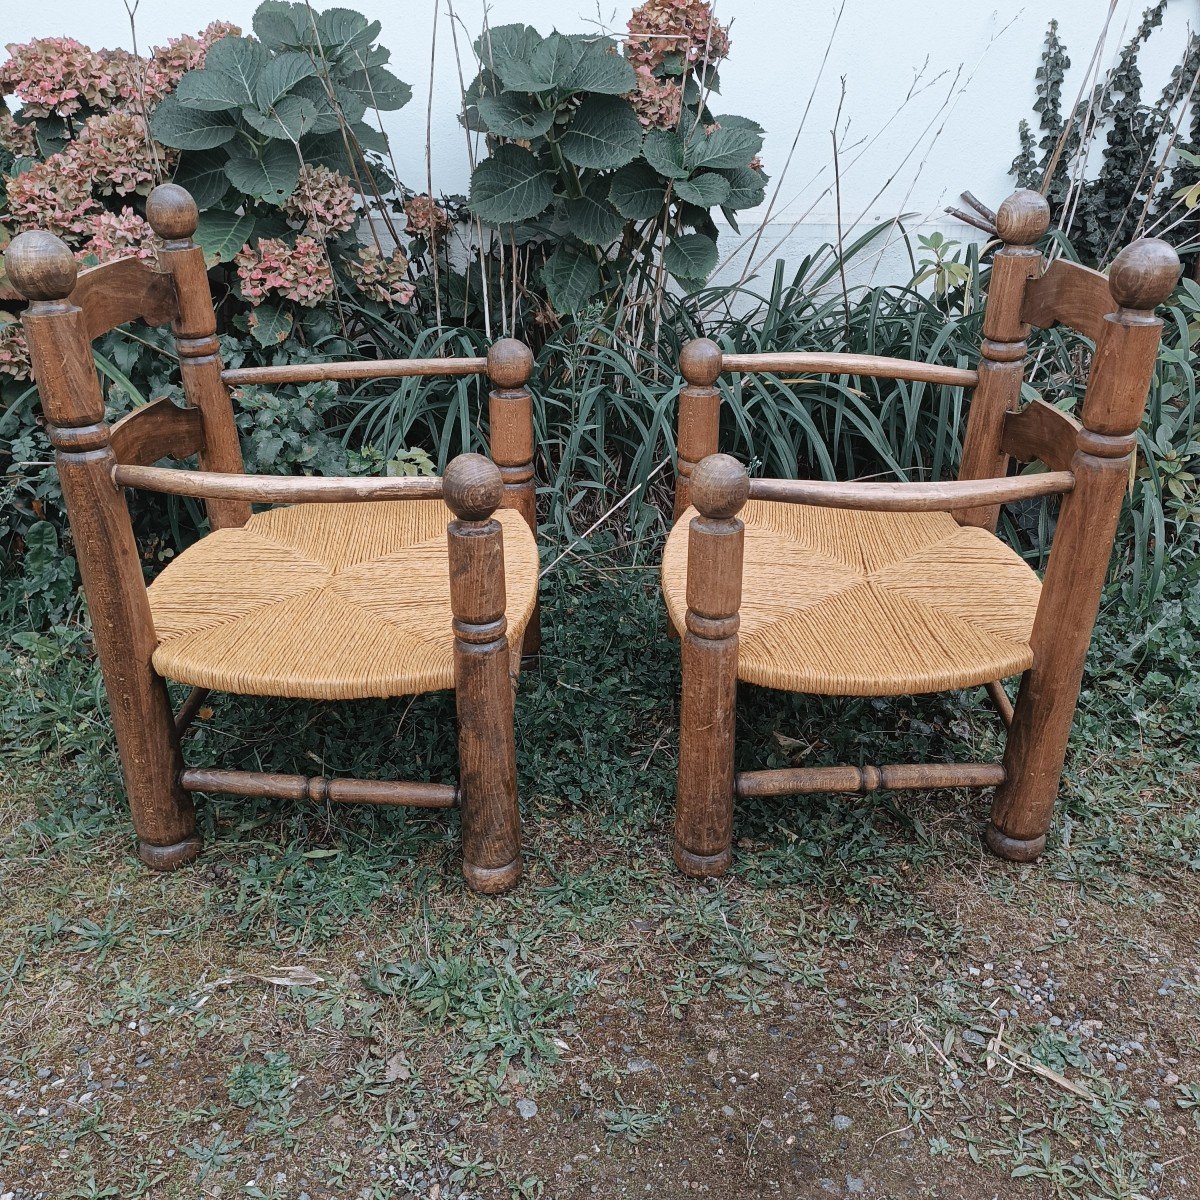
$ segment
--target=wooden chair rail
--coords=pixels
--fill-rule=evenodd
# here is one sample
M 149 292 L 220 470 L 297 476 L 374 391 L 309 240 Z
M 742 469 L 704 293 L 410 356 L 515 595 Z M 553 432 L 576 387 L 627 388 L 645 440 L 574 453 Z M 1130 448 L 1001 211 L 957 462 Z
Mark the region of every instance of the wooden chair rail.
M 177 735 L 181 739 L 190 727 L 201 708 L 210 695 L 210 689 L 205 687 L 193 687 L 174 716 L 174 722 Z
M 917 382 L 974 388 L 978 381 L 978 371 L 889 357 L 853 354 L 808 352 L 778 353 L 722 354 L 721 370 L 732 372 L 782 374 L 832 374 L 890 378 Z
M 158 271 L 137 257 L 125 257 L 81 271 L 67 302 L 83 309 L 88 341 L 92 341 L 119 326 L 139 319 L 152 326 L 168 325 L 178 314 L 178 300 L 172 276 Z
M 203 768 L 185 768 L 180 775 L 180 784 L 186 792 L 216 792 L 255 797 L 339 803 L 358 803 L 380 805 L 402 805 L 425 808 L 452 808 L 459 804 L 459 789 L 453 785 L 421 782 L 342 779 Z
M 735 786 L 737 798 L 761 797 L 822 792 L 863 793 L 880 790 L 936 789 L 950 787 L 988 788 L 1000 785 L 1007 777 L 1002 764 L 959 763 L 955 764 L 905 764 L 857 767 L 848 765 L 842 766 L 797 768 L 741 772 L 736 775 Z
M 149 466 L 164 458 L 185 459 L 203 450 L 205 445 L 203 415 L 198 408 L 177 406 L 166 396 L 136 409 L 119 420 L 110 428 L 110 442 L 118 462 L 124 465 Z
M 799 480 L 755 479 L 749 482 L 749 499 L 818 506 L 886 512 L 951 511 L 1004 503 L 1040 496 L 1071 492 L 1074 486 L 1074 475 L 1069 471 L 1053 471 L 1038 474 L 999 479 L 952 481 L 936 483 L 867 483 Z
M 112 470 L 112 479 L 117 486 L 197 498 L 231 499 L 260 504 L 328 503 L 428 499 L 443 497 L 442 478 L 418 476 L 389 478 L 311 477 L 272 477 L 118 464 Z
M 1022 322 L 1042 328 L 1061 323 L 1095 340 L 1100 336 L 1106 315 L 1115 312 L 1118 306 L 1111 293 L 1108 278 L 1099 272 L 1060 258 L 1052 262 L 1041 276 L 1030 280 L 1026 286 L 1020 314 Z
M 1021 462 L 1041 461 L 1052 471 L 1064 471 L 1068 469 L 1074 455 L 1082 425 L 1075 417 L 1041 400 L 1036 400 L 1021 411 L 1005 413 L 1001 442 L 1003 452 Z
M 465 358 L 402 359 L 286 365 L 266 367 L 225 369 L 220 374 L 226 386 L 287 384 L 326 381 L 344 381 L 410 377 L 457 376 L 487 373 L 488 361 L 485 357 Z

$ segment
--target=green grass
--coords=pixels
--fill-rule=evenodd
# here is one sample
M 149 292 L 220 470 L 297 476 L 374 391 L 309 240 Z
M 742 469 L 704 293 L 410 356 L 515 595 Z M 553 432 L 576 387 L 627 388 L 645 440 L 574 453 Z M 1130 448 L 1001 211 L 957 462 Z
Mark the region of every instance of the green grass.
M 545 584 L 545 655 L 522 681 L 516 712 L 527 871 L 519 890 L 495 901 L 472 896 L 460 881 L 457 815 L 208 798 L 200 805 L 205 854 L 181 873 L 155 876 L 137 864 L 86 636 L 76 626 L 21 638 L 0 656 L 0 1190 L 55 1196 L 485 1197 L 830 1195 L 985 1194 L 989 1196 L 1186 1197 L 1200 1189 L 1200 781 L 1200 601 L 1184 578 L 1173 582 L 1154 625 L 1132 620 L 1115 587 L 1097 637 L 1051 845 L 1041 864 L 1019 867 L 993 861 L 979 847 L 985 798 L 963 792 L 780 799 L 738 805 L 735 867 L 723 881 L 696 885 L 674 872 L 669 852 L 676 746 L 677 643 L 667 641 L 654 568 L 603 542 L 560 565 Z M 321 705 L 220 698 L 186 744 L 188 761 L 262 769 L 451 778 L 453 701 L 439 695 L 386 704 Z M 746 687 L 739 707 L 741 765 L 996 757 L 1002 734 L 981 695 L 824 702 Z

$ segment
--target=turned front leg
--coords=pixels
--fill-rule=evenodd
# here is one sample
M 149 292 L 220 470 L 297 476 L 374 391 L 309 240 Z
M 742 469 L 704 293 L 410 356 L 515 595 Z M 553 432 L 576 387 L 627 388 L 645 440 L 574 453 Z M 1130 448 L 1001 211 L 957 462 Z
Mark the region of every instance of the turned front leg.
M 747 499 L 748 479 L 742 465 L 728 455 L 711 455 L 696 466 L 690 479 L 690 501 L 701 514 L 692 519 L 689 534 L 686 628 L 682 638 L 682 684 L 679 761 L 673 858 L 681 870 L 692 877 L 720 876 L 731 861 L 739 610 L 741 597 L 744 527 L 737 515 Z
M 471 889 L 495 894 L 513 886 L 521 875 L 521 849 L 515 755 L 513 690 L 510 682 L 502 528 L 492 515 L 503 499 L 503 482 L 497 467 L 481 455 L 468 454 L 452 460 L 444 474 L 445 501 L 456 517 L 448 526 L 449 570 L 454 639 L 454 672 L 458 728 L 464 875 Z

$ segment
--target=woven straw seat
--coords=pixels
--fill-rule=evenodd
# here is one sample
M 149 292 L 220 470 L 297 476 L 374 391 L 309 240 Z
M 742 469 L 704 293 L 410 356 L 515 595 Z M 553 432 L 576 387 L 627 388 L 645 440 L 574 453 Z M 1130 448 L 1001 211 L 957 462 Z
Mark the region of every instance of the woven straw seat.
M 303 504 L 255 514 L 244 527 L 214 531 L 170 563 L 148 590 L 158 644 L 152 659 L 156 672 L 180 682 L 235 693 L 335 700 L 416 694 L 455 686 L 446 526 L 452 515 L 440 499 L 398 502 Z M 518 652 L 536 601 L 538 556 L 533 534 L 518 512 L 497 510 L 503 530 L 509 644 Z
M 746 527 L 738 654 L 738 678 L 777 689 L 829 695 L 896 695 L 968 687 L 1022 673 L 1033 661 L 1029 640 L 1042 585 L 1033 571 L 1011 550 L 985 529 L 958 525 L 948 513 L 860 511 L 751 500 L 739 514 Z M 689 524 L 696 510 L 690 507 L 669 536 L 663 563 L 663 586 L 671 618 L 677 629 L 684 623 Z

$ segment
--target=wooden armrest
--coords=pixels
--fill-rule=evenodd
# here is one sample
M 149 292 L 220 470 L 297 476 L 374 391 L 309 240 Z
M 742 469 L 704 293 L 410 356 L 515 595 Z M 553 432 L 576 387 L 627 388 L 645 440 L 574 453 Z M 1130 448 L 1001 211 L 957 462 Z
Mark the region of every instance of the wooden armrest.
M 439 477 L 423 476 L 350 478 L 346 477 L 273 477 L 119 464 L 112 469 L 113 484 L 172 495 L 209 499 L 227 499 L 263 504 L 329 503 L 442 498 L 444 481 Z
M 400 359 L 334 362 L 231 369 L 221 371 L 222 380 L 230 387 L 245 385 L 269 385 L 326 381 L 342 381 L 408 377 L 457 376 L 486 373 L 488 363 L 487 357 L 464 358 Z
M 1053 471 L 1037 474 L 1004 478 L 933 483 L 874 483 L 757 479 L 749 481 L 749 495 L 751 499 L 837 508 L 891 512 L 951 511 L 982 507 L 1040 496 L 1070 492 L 1074 486 L 1074 475 L 1069 471 Z
M 722 354 L 721 370 L 735 372 L 782 374 L 832 374 L 890 378 L 952 386 L 975 387 L 978 381 L 978 372 L 972 370 L 888 357 L 853 354 L 807 352 L 783 353 Z

